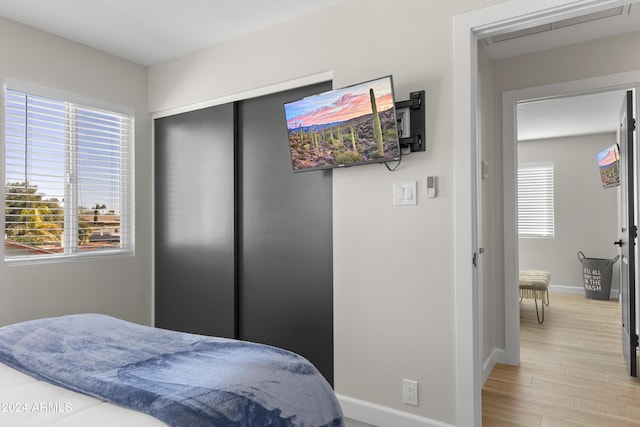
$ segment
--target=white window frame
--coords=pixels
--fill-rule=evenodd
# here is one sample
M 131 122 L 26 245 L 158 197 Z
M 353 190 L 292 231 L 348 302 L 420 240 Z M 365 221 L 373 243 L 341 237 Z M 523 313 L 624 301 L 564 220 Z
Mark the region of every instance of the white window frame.
M 121 152 L 120 181 L 120 204 L 119 208 L 120 216 L 120 244 L 118 248 L 101 249 L 96 251 L 79 251 L 77 242 L 78 222 L 78 207 L 73 198 L 73 192 L 69 190 L 69 186 L 65 184 L 65 198 L 69 207 L 64 208 L 64 251 L 56 254 L 46 254 L 10 256 L 6 253 L 4 243 L 2 249 L 2 257 L 7 265 L 16 265 L 27 263 L 74 261 L 89 258 L 99 258 L 125 255 L 130 256 L 135 255 L 135 192 L 135 111 L 130 108 L 101 101 L 66 92 L 39 86 L 23 82 L 6 79 L 2 93 L 2 104 L 0 116 L 2 120 L 1 145 L 0 150 L 2 165 L 3 188 L 1 193 L 0 202 L 5 206 L 5 190 L 7 182 L 6 163 L 6 129 L 7 125 L 6 110 L 6 91 L 10 90 L 61 101 L 69 105 L 67 113 L 72 113 L 73 105 L 129 116 L 130 122 L 128 132 L 124 133 L 123 142 L 127 147 Z M 5 231 L 5 214 L 0 222 Z M 70 144 L 69 150 L 75 150 L 75 144 Z M 69 125 L 65 132 L 73 132 Z M 73 152 L 66 159 L 74 159 Z M 68 181 L 72 182 L 76 177 L 70 176 Z M 70 165 L 65 165 L 65 170 L 69 171 Z
M 517 181 L 518 187 L 517 195 L 518 209 L 518 234 L 520 238 L 532 238 L 553 239 L 555 235 L 555 215 L 554 184 L 555 176 L 554 165 L 551 161 L 543 163 L 522 163 L 518 165 Z

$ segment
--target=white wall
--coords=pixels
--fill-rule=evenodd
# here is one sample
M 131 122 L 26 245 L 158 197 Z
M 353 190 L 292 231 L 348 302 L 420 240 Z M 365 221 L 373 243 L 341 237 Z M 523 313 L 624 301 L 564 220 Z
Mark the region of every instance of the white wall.
M 146 68 L 34 29 L 0 17 L 0 80 L 13 79 L 136 109 L 136 255 L 132 257 L 121 257 L 105 259 L 30 265 L 8 266 L 0 261 L 0 325 L 39 317 L 81 312 L 99 312 L 146 324 L 151 324 L 151 147 L 150 122 L 147 110 L 147 85 Z
M 494 66 L 494 81 L 496 93 L 530 87 L 541 86 L 559 82 L 570 81 L 636 70 L 640 70 L 640 55 L 631 54 L 636 51 L 640 41 L 640 32 L 635 32 L 539 52 L 495 61 Z
M 149 68 L 149 102 L 151 111 L 163 111 L 218 99 L 227 101 L 236 94 L 328 71 L 333 75 L 334 86 L 339 87 L 387 74 L 393 75 L 398 100 L 407 99 L 410 91 L 425 89 L 427 99 L 427 151 L 405 157 L 398 171 L 390 174 L 382 164 L 336 170 L 333 175 L 335 387 L 339 395 L 366 402 L 382 412 L 387 408 L 420 417 L 422 421 L 456 422 L 455 322 L 453 252 L 453 120 L 452 16 L 500 1 L 467 1 L 403 0 L 392 2 L 377 0 L 348 0 L 343 3 L 267 30 Z M 393 182 L 418 181 L 419 197 L 417 206 L 397 207 L 392 206 Z M 402 378 L 418 380 L 420 384 L 420 406 L 413 407 L 402 404 Z M 438 197 L 430 200 L 424 196 L 426 175 L 438 176 Z
M 577 251 L 582 251 L 587 257 L 614 259 L 618 252 L 617 247 L 612 244 L 617 240 L 618 220 L 618 187 L 603 189 L 596 160 L 596 154 L 616 142 L 616 133 L 609 133 L 518 142 L 518 158 L 520 163 L 552 162 L 554 164 L 555 214 L 555 237 L 551 239 L 541 239 L 523 238 L 519 239 L 520 267 L 539 268 L 549 271 L 551 275 L 551 286 L 574 287 L 579 289 L 558 289 L 565 292 L 581 291 L 583 288 L 581 264 L 577 256 Z M 612 281 L 612 289 L 617 289 L 619 262 L 613 266 L 616 274 Z

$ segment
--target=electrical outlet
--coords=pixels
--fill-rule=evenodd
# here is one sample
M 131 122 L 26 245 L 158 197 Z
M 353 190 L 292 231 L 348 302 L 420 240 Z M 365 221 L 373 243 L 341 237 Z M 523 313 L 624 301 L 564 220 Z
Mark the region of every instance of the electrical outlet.
M 414 406 L 418 406 L 418 382 L 411 380 L 403 379 L 403 403 Z

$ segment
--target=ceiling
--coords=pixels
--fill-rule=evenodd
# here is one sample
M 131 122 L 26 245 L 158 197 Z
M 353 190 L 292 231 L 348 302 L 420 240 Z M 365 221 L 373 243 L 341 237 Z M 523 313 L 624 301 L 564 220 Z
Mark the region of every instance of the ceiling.
M 255 32 L 345 0 L 134 0 L 0 0 L 0 15 L 7 18 L 147 66 L 164 62 L 198 50 Z M 484 44 L 490 56 L 495 60 L 632 31 L 640 31 L 640 4 L 603 11 L 600 15 L 587 15 L 583 19 L 561 21 L 484 40 Z M 518 128 L 524 139 L 583 133 L 588 129 L 600 132 L 616 129 L 620 103 L 611 94 L 594 94 L 587 98 L 579 97 L 557 99 L 523 105 L 519 114 Z
M 625 91 L 618 90 L 570 97 L 562 97 L 545 100 L 519 103 L 517 107 L 517 135 L 518 141 L 534 140 L 611 132 L 615 132 L 619 126 L 619 115 L 625 95 Z
M 134 0 L 0 0 L 0 15 L 36 28 L 98 49 L 143 65 L 148 66 L 176 58 L 191 52 L 240 37 L 346 0 Z M 611 9 L 577 18 L 550 23 L 484 40 L 487 51 L 494 60 L 632 31 L 640 31 L 640 5 L 635 4 Z
M 615 132 L 620 124 L 618 118 L 624 97 L 624 91 L 615 91 L 568 97 L 563 97 L 519 104 L 517 111 L 517 129 L 519 141 L 610 132 Z M 497 60 L 557 47 L 632 32 L 640 31 L 640 4 L 633 4 L 604 10 L 600 12 L 566 20 L 549 23 L 483 40 L 483 44 L 492 59 Z
M 582 42 L 632 32 L 640 31 L 640 4 L 631 4 L 624 6 L 615 7 L 573 18 L 560 20 L 484 39 L 484 45 L 490 57 L 496 60 Z
M 10 19 L 109 53 L 146 66 L 152 65 L 182 56 L 188 53 L 257 31 L 345 0 L 160 0 L 0 0 L 0 15 Z

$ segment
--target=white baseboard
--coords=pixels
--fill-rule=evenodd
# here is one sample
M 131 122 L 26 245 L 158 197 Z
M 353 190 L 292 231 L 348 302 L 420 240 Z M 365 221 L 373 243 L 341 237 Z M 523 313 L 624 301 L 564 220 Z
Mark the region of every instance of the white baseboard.
M 577 294 L 584 295 L 585 293 L 584 288 L 581 286 L 554 285 L 549 285 L 549 292 L 553 292 L 567 294 Z M 619 290 L 615 289 L 610 290 L 610 299 L 618 299 Z
M 549 287 L 549 292 L 553 292 L 567 294 L 584 294 L 584 289 L 585 288 L 576 286 L 558 285 L 554 285 L 550 284 Z
M 453 425 L 390 408 L 384 406 L 361 400 L 338 394 L 336 394 L 343 411 L 344 416 L 351 419 L 379 427 L 454 427 Z
M 490 355 L 487 359 L 483 365 L 482 374 L 482 382 L 483 386 L 490 374 L 496 363 L 505 363 L 506 358 L 504 349 L 494 348 Z

